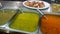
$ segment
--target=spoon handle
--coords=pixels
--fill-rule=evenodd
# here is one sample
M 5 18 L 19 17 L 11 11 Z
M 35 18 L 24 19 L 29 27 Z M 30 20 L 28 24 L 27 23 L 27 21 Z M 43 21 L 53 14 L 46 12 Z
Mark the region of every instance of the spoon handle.
M 42 13 L 40 14 L 44 15 L 42 11 L 38 9 L 36 10 L 40 12 L 38 13 Z
M 37 9 L 37 12 L 38 10 L 40 14 L 41 13 L 47 20 L 47 18 L 41 10 Z

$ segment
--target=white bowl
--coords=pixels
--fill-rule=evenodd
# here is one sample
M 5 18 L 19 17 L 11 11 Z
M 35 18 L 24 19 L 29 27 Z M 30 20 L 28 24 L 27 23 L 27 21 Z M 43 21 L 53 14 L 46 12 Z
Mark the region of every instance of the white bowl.
M 24 1 L 23 4 L 25 7 L 33 9 L 45 9 L 50 7 L 50 4 L 48 2 L 42 1 L 36 1 L 39 2 L 44 2 L 45 6 L 46 7 L 40 8 L 31 7 L 24 4 L 28 1 Z M 29 1 L 32 2 L 34 1 Z

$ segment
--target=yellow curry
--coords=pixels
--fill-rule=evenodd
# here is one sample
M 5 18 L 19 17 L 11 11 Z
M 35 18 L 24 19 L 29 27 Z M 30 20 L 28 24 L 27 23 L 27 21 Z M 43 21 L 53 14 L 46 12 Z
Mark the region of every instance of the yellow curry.
M 23 13 L 19 13 L 15 18 L 11 24 L 10 27 L 14 29 L 19 30 L 30 32 L 33 32 L 37 30 L 38 23 L 39 19 L 39 14 L 35 13 L 25 12 Z

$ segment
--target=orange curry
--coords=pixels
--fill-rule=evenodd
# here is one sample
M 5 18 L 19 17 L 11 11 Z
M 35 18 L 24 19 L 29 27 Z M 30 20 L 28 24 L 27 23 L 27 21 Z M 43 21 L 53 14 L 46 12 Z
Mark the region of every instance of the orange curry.
M 41 23 L 41 30 L 42 34 L 60 34 L 60 15 L 56 15 L 46 14 L 44 15 L 49 19 L 47 20 L 43 17 L 42 16 Z

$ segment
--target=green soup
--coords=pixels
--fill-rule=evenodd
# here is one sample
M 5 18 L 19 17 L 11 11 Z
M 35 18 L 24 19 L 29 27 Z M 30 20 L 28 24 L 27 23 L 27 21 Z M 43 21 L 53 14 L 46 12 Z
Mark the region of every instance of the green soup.
M 39 19 L 39 14 L 35 13 L 23 12 L 25 13 L 19 13 L 11 24 L 10 27 L 17 30 L 21 30 L 29 32 L 35 32 L 33 31 L 37 30 L 38 23 Z
M 0 12 L 0 25 L 4 25 L 6 22 L 10 20 L 15 13 L 15 11 L 13 10 L 3 10 L 1 11 Z M 4 12 L 3 13 L 3 11 L 4 11 Z

